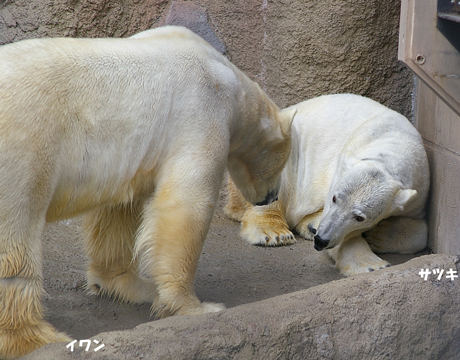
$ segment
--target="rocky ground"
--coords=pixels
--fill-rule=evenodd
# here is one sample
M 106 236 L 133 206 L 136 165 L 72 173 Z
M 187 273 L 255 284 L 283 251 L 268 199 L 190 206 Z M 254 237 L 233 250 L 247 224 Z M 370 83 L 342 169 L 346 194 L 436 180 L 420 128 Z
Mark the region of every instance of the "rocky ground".
M 315 251 L 312 243 L 297 237 L 297 243 L 290 246 L 271 248 L 258 247 L 248 244 L 239 237 L 239 224 L 228 219 L 223 213 L 225 190 L 222 190 L 216 212 L 202 253 L 196 278 L 196 291 L 199 298 L 203 301 L 223 303 L 229 308 L 308 288 L 342 278 L 327 255 L 322 252 Z M 86 256 L 83 251 L 82 241 L 78 218 L 48 225 L 43 241 L 44 247 L 44 281 L 46 293 L 44 301 L 47 310 L 46 317 L 55 327 L 76 339 L 87 339 L 101 332 L 128 329 L 151 320 L 149 304 L 133 305 L 115 302 L 111 299 L 97 297 L 86 293 L 84 288 Z M 407 260 L 412 256 L 389 255 L 384 258 L 396 265 Z

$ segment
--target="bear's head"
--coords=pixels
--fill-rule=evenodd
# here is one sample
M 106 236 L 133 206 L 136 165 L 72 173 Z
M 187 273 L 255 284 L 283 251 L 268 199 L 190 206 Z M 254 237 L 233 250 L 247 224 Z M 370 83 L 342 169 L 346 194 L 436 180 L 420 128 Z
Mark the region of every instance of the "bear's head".
M 365 160 L 359 162 L 347 171 L 339 178 L 333 181 L 329 194 L 324 207 L 322 218 L 316 231 L 315 242 L 315 250 L 321 250 L 339 245 L 344 241 L 373 227 L 384 218 L 402 213 L 406 205 L 416 197 L 418 191 L 411 189 L 403 189 L 400 183 L 396 181 L 383 169 Z
M 277 199 L 280 186 L 280 175 L 289 157 L 291 148 L 291 127 L 296 111 L 296 109 L 279 111 L 266 115 L 266 118 L 261 120 L 261 126 L 255 129 L 253 133 L 245 136 L 249 141 L 237 151 L 233 151 L 229 156 L 227 167 L 232 179 L 247 201 L 255 205 L 265 205 L 269 204 Z

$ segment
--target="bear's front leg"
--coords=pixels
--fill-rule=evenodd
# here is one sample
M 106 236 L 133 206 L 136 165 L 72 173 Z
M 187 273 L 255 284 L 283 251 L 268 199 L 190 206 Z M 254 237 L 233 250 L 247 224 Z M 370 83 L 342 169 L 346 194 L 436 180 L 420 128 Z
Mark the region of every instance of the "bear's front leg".
M 273 246 L 290 245 L 297 242 L 286 221 L 279 201 L 275 201 L 269 205 L 261 206 L 254 206 L 247 210 L 242 219 L 241 236 L 251 244 L 265 246 Z
M 359 235 L 345 241 L 339 245 L 332 249 L 328 250 L 328 254 L 332 257 L 335 262 L 336 267 L 343 275 L 348 276 L 369 272 L 389 267 L 390 265 L 387 261 L 383 260 L 373 253 L 367 242 Z
M 241 222 L 245 213 L 254 206 L 245 199 L 229 175 L 228 174 L 227 187 L 227 202 L 224 208 L 224 213 L 232 220 L 236 221 Z
M 295 227 L 295 231 L 297 231 L 304 239 L 308 240 L 313 241 L 316 234 L 316 230 L 320 222 L 323 212 L 323 208 L 311 214 L 306 215 Z
M 219 311 L 225 308 L 222 304 L 201 303 L 195 294 L 194 285 L 196 271 L 203 244 L 210 225 L 224 168 L 219 175 L 214 174 L 198 173 L 204 171 L 203 167 L 198 167 L 190 173 L 185 172 L 175 177 L 173 170 L 169 173 L 165 180 L 159 183 L 152 198 L 145 208 L 143 214 L 143 220 L 136 243 L 135 252 L 139 257 L 141 269 L 153 279 L 157 287 L 158 295 L 152 306 L 152 311 L 158 317 L 164 317 L 172 315 L 193 315 Z
M 236 187 L 233 181 L 229 178 L 228 183 L 228 192 L 227 203 L 224 210 L 227 216 L 233 220 L 242 222 L 241 231 L 241 235 L 245 240 L 254 245 L 267 246 L 272 246 L 291 245 L 297 241 L 290 230 L 283 213 L 281 202 L 277 201 L 265 206 L 254 206 L 245 200 L 241 193 Z

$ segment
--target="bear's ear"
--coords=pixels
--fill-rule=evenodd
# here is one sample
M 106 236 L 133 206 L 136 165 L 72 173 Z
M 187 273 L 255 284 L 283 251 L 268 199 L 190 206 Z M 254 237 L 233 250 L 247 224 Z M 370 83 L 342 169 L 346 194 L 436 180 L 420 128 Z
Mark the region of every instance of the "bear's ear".
M 406 205 L 413 199 L 414 199 L 417 194 L 417 191 L 413 189 L 400 189 L 396 194 L 394 199 L 393 202 L 393 210 L 398 210 L 403 211 Z
M 287 135 L 290 134 L 291 130 L 291 126 L 295 116 L 297 112 L 297 108 L 293 107 L 295 108 L 289 109 L 285 109 L 281 111 L 282 116 L 281 119 L 281 127 L 283 134 Z

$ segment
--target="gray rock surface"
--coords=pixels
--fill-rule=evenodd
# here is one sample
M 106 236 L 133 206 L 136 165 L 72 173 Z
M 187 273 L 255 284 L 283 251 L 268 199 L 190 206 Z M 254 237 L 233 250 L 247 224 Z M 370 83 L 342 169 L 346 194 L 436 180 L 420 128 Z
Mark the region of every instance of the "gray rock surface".
M 432 274 L 426 281 L 418 274 L 421 269 L 443 269 L 445 274 L 449 269 L 459 270 L 460 258 L 443 255 L 427 255 L 410 260 L 404 264 L 371 273 L 334 281 L 308 289 L 229 309 L 219 313 L 196 316 L 173 317 L 140 325 L 131 330 L 117 331 L 101 333 L 91 339 L 99 341 L 106 346 L 97 352 L 78 347 L 72 352 L 63 344 L 50 344 L 23 358 L 26 359 L 202 359 L 444 359 L 460 359 L 460 279 L 451 280 L 443 276 L 441 280 Z

